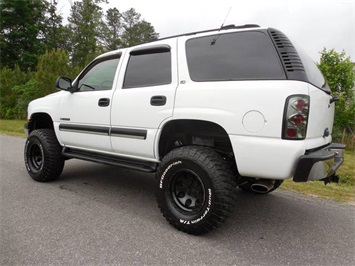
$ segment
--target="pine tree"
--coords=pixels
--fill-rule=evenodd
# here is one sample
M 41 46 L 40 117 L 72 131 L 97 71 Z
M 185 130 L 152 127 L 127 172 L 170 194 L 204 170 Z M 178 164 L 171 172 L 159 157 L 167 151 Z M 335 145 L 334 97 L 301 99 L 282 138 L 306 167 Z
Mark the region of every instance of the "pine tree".
M 124 31 L 122 35 L 122 46 L 127 47 L 135 45 L 141 43 L 155 40 L 160 36 L 155 31 L 153 26 L 148 22 L 141 19 L 141 15 L 136 12 L 133 7 L 122 14 L 123 24 Z
M 83 67 L 90 61 L 99 53 L 98 48 L 99 39 L 102 22 L 102 9 L 98 5 L 99 3 L 107 1 L 101 0 L 84 0 L 81 2 L 74 2 L 71 8 L 71 13 L 68 18 L 69 24 L 69 28 L 72 32 L 71 39 L 71 45 L 73 48 L 71 55 L 73 64 Z
M 47 6 L 47 2 L 39 0 L 2 0 L 0 4 L 0 47 L 1 51 L 0 56 L 0 68 L 7 66 L 14 69 L 15 64 L 18 64 L 22 70 L 32 70 L 36 67 L 38 56 L 46 49 L 41 41 L 40 34 L 44 32 L 43 18 L 45 14 Z

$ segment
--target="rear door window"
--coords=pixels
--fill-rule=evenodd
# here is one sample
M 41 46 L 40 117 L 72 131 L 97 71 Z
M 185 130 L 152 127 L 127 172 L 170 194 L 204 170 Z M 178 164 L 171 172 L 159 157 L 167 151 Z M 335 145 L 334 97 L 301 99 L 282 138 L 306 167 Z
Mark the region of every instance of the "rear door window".
M 152 49 L 148 49 L 133 51 L 131 52 L 125 76 L 123 87 L 124 88 L 146 87 L 153 86 L 169 84 L 172 82 L 171 65 L 171 54 L 170 47 L 165 46 L 163 47 L 153 47 Z

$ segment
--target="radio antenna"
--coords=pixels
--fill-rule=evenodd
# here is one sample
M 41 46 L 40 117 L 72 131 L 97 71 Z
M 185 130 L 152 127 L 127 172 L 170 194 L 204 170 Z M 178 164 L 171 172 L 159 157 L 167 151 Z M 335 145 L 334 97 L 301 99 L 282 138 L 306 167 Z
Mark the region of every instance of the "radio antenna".
M 232 8 L 233 7 L 230 7 L 226 16 L 222 24 L 220 29 L 223 27 L 227 19 Z
M 227 19 L 232 8 L 233 7 L 230 7 L 226 16 L 218 32 L 219 33 L 223 27 Z M 219 37 L 221 35 L 219 34 L 215 36 L 211 43 L 211 45 L 214 45 Z

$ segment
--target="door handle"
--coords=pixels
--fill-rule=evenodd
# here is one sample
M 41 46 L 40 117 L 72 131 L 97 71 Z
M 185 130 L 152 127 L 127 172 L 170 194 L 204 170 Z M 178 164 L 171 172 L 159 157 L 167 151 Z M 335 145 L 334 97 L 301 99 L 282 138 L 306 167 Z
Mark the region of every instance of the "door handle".
M 108 98 L 101 98 L 100 100 L 99 98 L 98 105 L 101 107 L 105 107 L 109 106 L 110 102 L 110 99 Z
M 152 98 L 151 96 L 150 104 L 153 106 L 163 106 L 165 105 L 167 100 L 166 96 L 153 96 Z

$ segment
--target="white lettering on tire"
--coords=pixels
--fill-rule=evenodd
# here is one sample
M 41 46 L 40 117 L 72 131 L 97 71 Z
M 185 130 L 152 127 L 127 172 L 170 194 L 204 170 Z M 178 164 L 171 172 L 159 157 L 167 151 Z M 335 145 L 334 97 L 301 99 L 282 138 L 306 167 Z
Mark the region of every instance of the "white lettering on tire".
M 160 184 L 159 186 L 161 190 L 163 186 L 163 181 L 167 172 L 174 166 L 182 163 L 181 161 L 177 161 L 175 162 L 174 162 L 167 167 L 163 173 L 160 180 Z
M 27 139 L 25 147 L 25 157 L 24 155 L 25 159 L 25 165 L 27 169 L 27 171 L 31 172 L 30 171 L 30 168 L 28 162 L 28 148 L 29 142 Z

